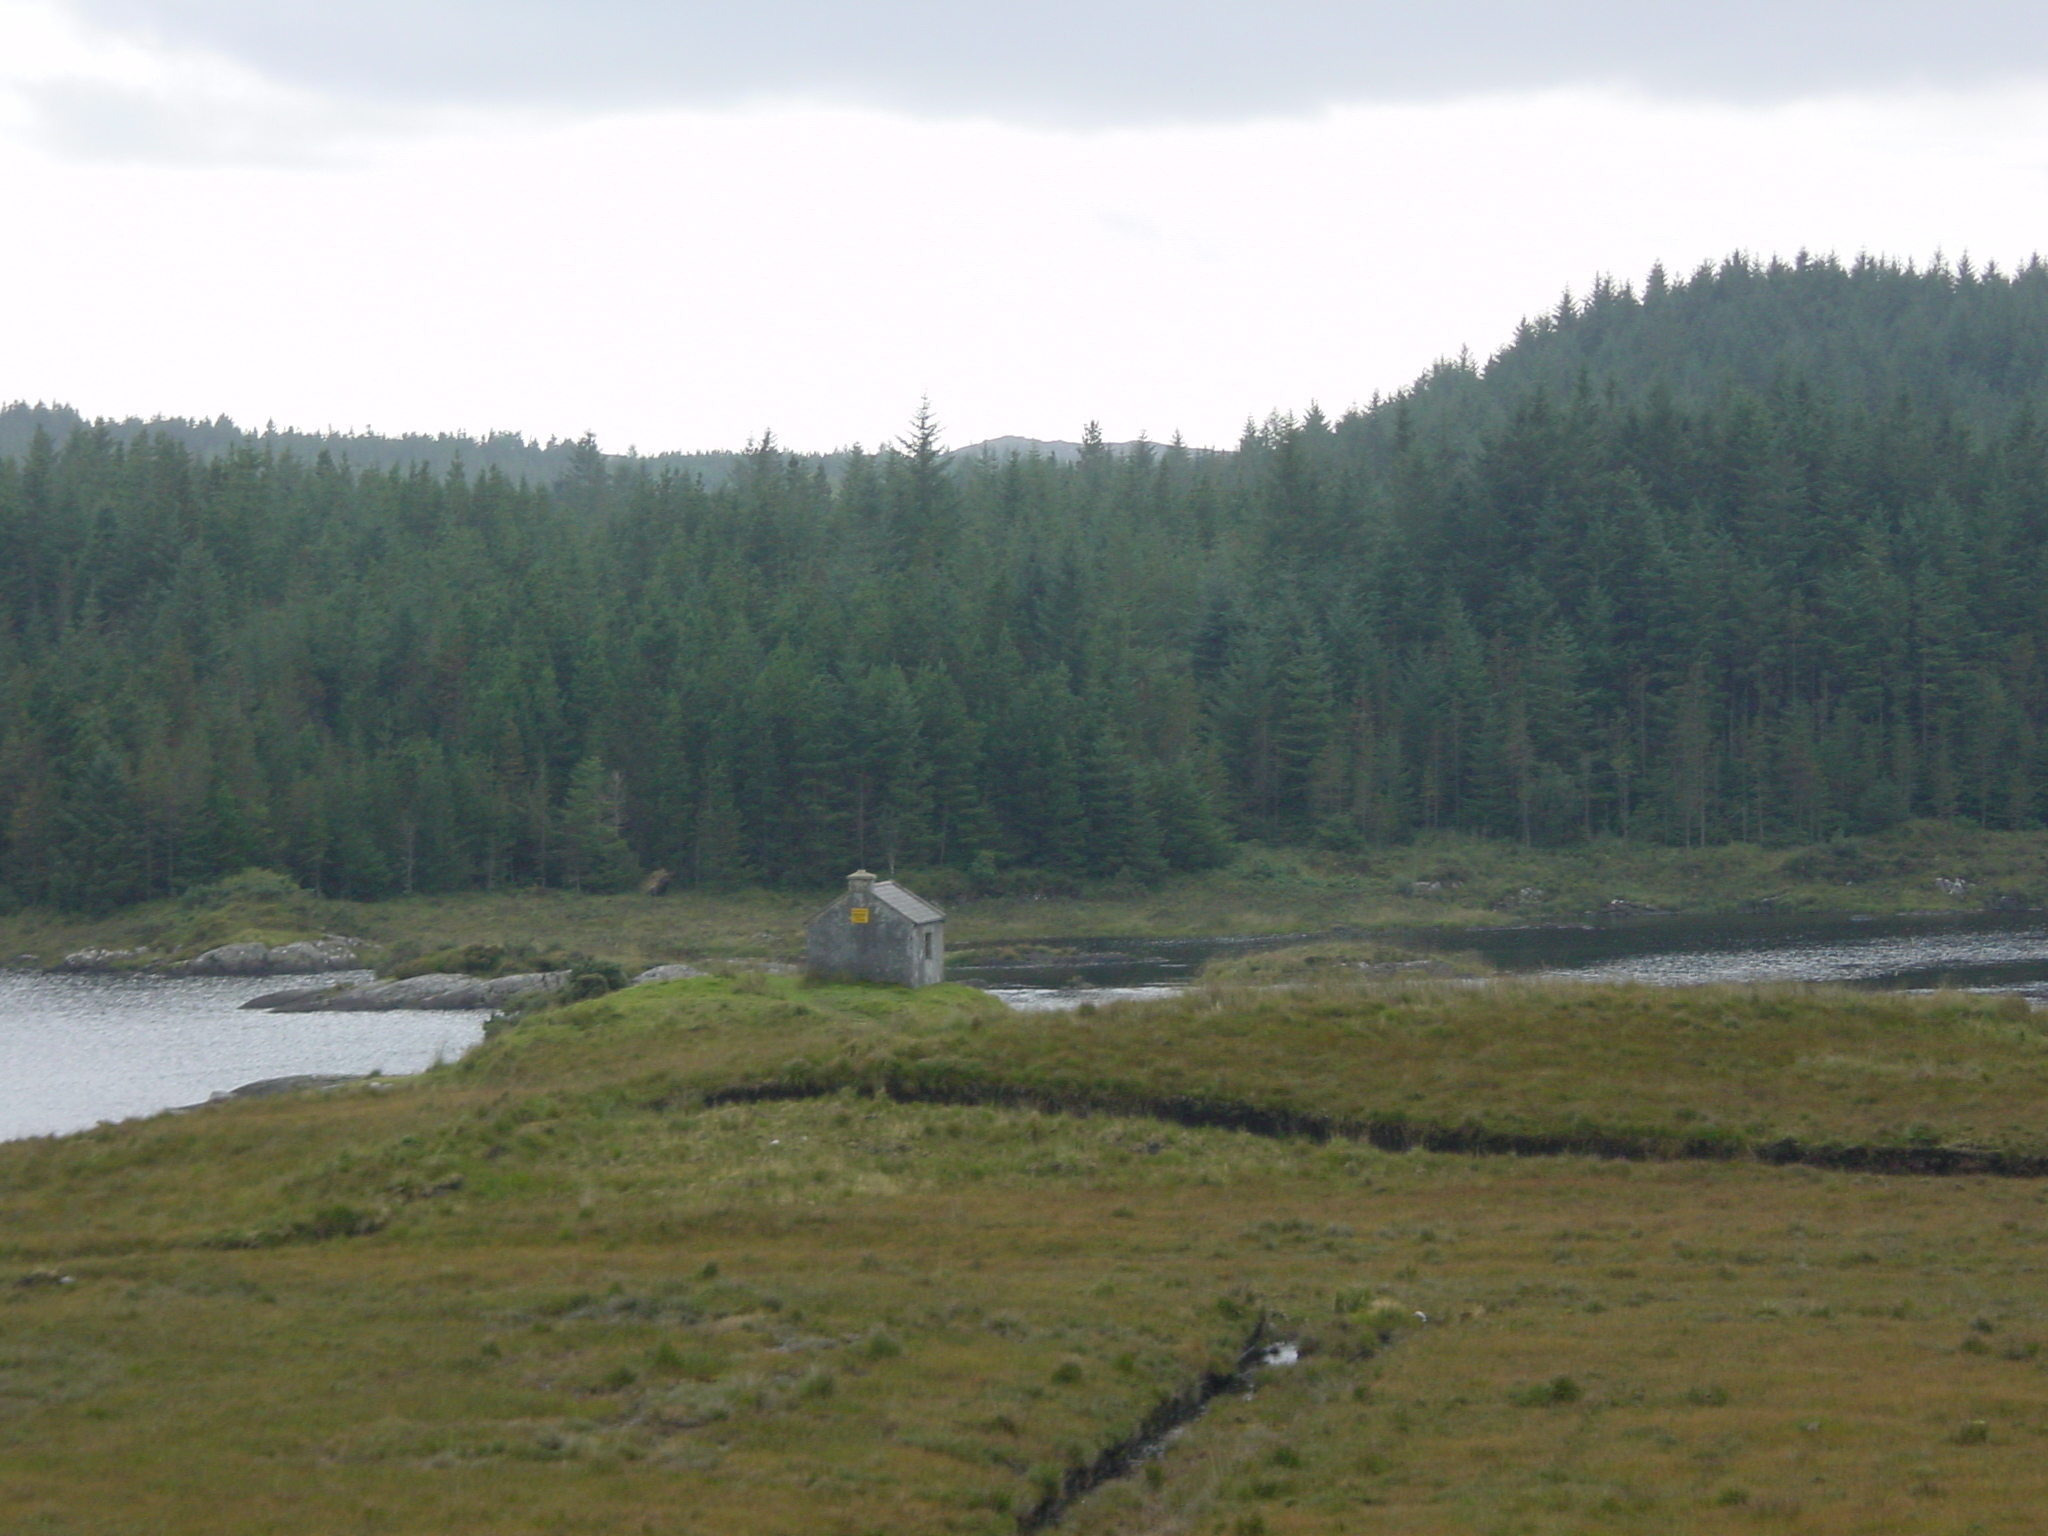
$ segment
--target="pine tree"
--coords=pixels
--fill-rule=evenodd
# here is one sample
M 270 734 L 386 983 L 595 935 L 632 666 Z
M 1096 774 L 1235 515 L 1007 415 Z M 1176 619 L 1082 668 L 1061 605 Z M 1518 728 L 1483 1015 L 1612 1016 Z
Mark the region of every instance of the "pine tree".
M 691 865 L 693 885 L 714 889 L 741 882 L 750 874 L 742 852 L 742 826 L 732 791 L 730 772 L 723 761 L 716 761 L 705 768 L 696 811 Z
M 628 888 L 642 874 L 621 832 L 624 792 L 621 777 L 609 771 L 597 757 L 582 758 L 570 776 L 561 813 L 559 837 L 564 883 L 576 890 L 616 891 Z
M 58 906 L 90 914 L 102 914 L 148 895 L 139 805 L 112 749 L 88 737 L 74 751 L 69 770 L 61 779 L 53 817 L 50 867 L 46 886 L 49 901 Z

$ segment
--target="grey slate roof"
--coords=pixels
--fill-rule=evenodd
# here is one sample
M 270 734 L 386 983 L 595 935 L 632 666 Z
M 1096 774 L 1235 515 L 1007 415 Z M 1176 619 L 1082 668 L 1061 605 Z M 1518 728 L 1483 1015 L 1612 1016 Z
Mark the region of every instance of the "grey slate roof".
M 872 888 L 872 896 L 914 924 L 921 924 L 943 921 L 945 914 L 939 909 L 892 881 L 877 881 Z

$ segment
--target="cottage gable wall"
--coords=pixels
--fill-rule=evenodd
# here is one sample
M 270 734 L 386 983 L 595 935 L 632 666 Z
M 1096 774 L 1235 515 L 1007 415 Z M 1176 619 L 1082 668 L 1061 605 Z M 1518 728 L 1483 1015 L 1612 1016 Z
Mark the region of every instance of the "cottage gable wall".
M 806 961 L 813 974 L 860 979 L 914 987 L 937 983 L 944 979 L 944 912 L 892 881 L 881 881 L 864 870 L 849 876 L 847 891 L 811 920 L 806 929 Z

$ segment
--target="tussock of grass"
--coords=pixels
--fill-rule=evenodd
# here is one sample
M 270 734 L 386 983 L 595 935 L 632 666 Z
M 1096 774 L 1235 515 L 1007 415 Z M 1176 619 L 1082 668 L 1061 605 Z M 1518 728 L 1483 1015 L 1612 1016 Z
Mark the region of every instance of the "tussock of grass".
M 458 974 L 487 979 L 511 975 L 574 968 L 573 961 L 582 957 L 560 952 L 497 944 L 471 943 L 409 956 L 394 953 L 383 974 L 401 980 L 427 974 Z

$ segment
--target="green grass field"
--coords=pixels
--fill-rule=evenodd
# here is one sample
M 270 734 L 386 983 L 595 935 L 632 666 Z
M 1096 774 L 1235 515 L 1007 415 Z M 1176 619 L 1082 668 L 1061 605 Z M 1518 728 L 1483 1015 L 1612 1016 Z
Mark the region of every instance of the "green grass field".
M 435 1072 L 0 1146 L 0 1530 L 60 1533 L 452 1532 L 993 1533 L 1023 1529 L 1149 1418 L 1264 1337 L 1296 1340 L 1303 1356 L 1217 1398 L 1155 1457 L 1073 1501 L 1058 1528 L 1093 1533 L 2024 1532 L 2048 1496 L 2044 1197 L 2039 1179 L 1904 1176 L 1754 1161 L 1742 1147 L 1790 1133 L 1829 1147 L 2037 1149 L 2045 1036 L 2030 1018 L 1972 998 L 1355 983 L 1258 992 L 1219 986 L 1175 1004 L 1026 1019 L 965 988 L 824 987 L 751 974 L 655 987 L 534 1015 Z M 1285 1109 L 1355 1128 L 1387 1119 L 1646 1138 L 1643 1159 L 1390 1152 L 1350 1136 L 1275 1135 L 1184 1123 L 1190 1106 Z M 955 1102 L 898 1102 L 921 1085 Z

